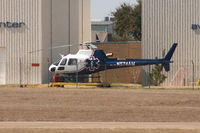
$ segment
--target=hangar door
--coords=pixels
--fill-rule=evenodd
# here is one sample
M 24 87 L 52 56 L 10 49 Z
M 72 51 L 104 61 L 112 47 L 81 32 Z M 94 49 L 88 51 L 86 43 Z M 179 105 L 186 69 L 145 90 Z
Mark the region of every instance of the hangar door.
M 0 48 L 0 84 L 6 84 L 6 57 L 5 48 Z

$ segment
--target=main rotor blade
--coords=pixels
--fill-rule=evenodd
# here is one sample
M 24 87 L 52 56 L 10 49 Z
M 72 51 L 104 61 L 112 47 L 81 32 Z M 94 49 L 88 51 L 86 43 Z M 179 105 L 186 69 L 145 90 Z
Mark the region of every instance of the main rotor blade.
M 64 45 L 52 47 L 53 48 L 41 49 L 37 50 L 28 52 L 29 53 L 33 53 L 42 51 L 46 51 L 54 49 L 62 48 L 76 46 L 77 44 L 75 46 L 75 44 L 71 45 Z

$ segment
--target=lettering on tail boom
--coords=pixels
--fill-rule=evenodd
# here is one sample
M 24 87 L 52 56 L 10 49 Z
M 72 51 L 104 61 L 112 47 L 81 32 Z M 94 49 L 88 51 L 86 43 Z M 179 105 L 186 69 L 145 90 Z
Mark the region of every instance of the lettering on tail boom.
M 136 63 L 131 61 L 125 62 L 127 61 L 120 61 L 122 62 L 117 62 L 117 66 L 135 66 Z

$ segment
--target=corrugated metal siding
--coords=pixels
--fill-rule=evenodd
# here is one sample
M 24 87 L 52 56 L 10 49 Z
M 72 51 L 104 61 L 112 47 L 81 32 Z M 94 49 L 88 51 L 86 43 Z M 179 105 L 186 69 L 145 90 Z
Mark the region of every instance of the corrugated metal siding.
M 5 47 L 6 51 L 6 84 L 20 84 L 20 77 L 23 84 L 34 84 L 47 83 L 48 79 L 48 68 L 49 64 L 57 58 L 59 53 L 68 54 L 69 50 L 69 46 L 65 49 L 57 49 L 42 51 L 37 50 L 52 48 L 51 47 L 62 45 L 77 44 L 70 48 L 70 52 L 77 51 L 78 47 L 79 47 L 78 43 L 82 43 L 82 41 L 91 41 L 90 28 L 90 23 L 88 22 L 90 19 L 90 10 L 88 9 L 90 5 L 90 0 L 35 0 L 0 0 L 0 22 L 23 22 L 26 24 L 21 28 L 0 28 L 0 47 Z M 41 65 L 38 67 L 32 67 L 32 63 L 38 63 Z M 75 7 L 82 7 L 82 11 L 78 8 Z M 48 57 L 51 60 L 48 64 Z M 21 59 L 21 69 L 20 66 L 20 57 Z M 88 33 L 87 35 L 83 35 L 84 33 Z M 81 18 L 81 21 L 78 19 Z M 32 53 L 28 53 L 32 51 Z
M 19 83 L 20 77 L 20 70 L 19 59 L 21 56 L 22 62 L 21 73 L 22 83 L 26 84 L 39 83 L 41 82 L 40 73 L 40 66 L 39 68 L 35 68 L 31 67 L 31 63 L 40 63 L 40 57 L 38 57 L 38 53 L 34 53 L 30 54 L 27 52 L 36 50 L 40 48 L 39 31 L 40 20 L 39 15 L 40 0 L 0 0 L 0 21 L 3 22 L 24 22 L 25 24 L 26 25 L 21 28 L 0 28 L 0 47 L 5 47 L 6 49 L 6 55 L 7 59 L 6 68 L 6 83 L 9 84 L 15 84 Z
M 199 9 L 200 4 L 200 0 L 143 0 L 142 3 L 143 8 L 142 10 L 143 14 L 142 19 L 143 44 L 142 46 L 143 52 L 142 54 L 143 58 L 149 58 L 162 57 L 162 50 L 166 47 L 166 53 L 174 42 L 179 43 L 178 47 L 175 53 L 173 58 L 174 62 L 171 66 L 171 71 L 168 73 L 166 73 L 167 77 L 168 77 L 164 85 L 176 86 L 185 85 L 191 85 L 192 81 L 192 65 L 191 61 L 193 60 L 195 64 L 195 82 L 200 76 L 200 68 L 199 64 L 200 56 L 199 50 L 200 35 L 200 31 L 196 32 L 190 28 L 192 24 L 200 24 L 200 7 Z M 144 67 L 145 71 L 147 71 L 147 67 Z

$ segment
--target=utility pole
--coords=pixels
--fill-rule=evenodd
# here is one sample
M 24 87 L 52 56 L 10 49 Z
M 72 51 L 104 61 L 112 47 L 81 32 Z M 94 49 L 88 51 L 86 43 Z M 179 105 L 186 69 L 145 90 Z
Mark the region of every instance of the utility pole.
M 78 88 L 78 59 L 76 62 L 76 88 Z
M 49 89 L 50 79 L 51 78 L 50 75 L 49 70 L 47 68 L 48 76 L 48 87 Z M 49 58 L 47 59 L 48 63 L 48 68 L 50 66 L 49 62 L 50 62 Z
M 150 65 L 148 65 L 149 67 L 148 66 L 149 70 L 149 75 L 147 76 L 150 76 Z M 149 90 L 151 86 L 150 80 L 149 81 Z
M 22 85 L 22 79 L 21 75 L 22 77 L 21 70 L 21 56 L 19 59 L 19 67 L 20 71 L 19 69 L 20 75 L 19 73 L 20 77 L 20 88 L 24 87 Z
M 192 59 L 191 63 L 192 61 L 192 81 L 193 91 L 194 89 L 194 61 Z

